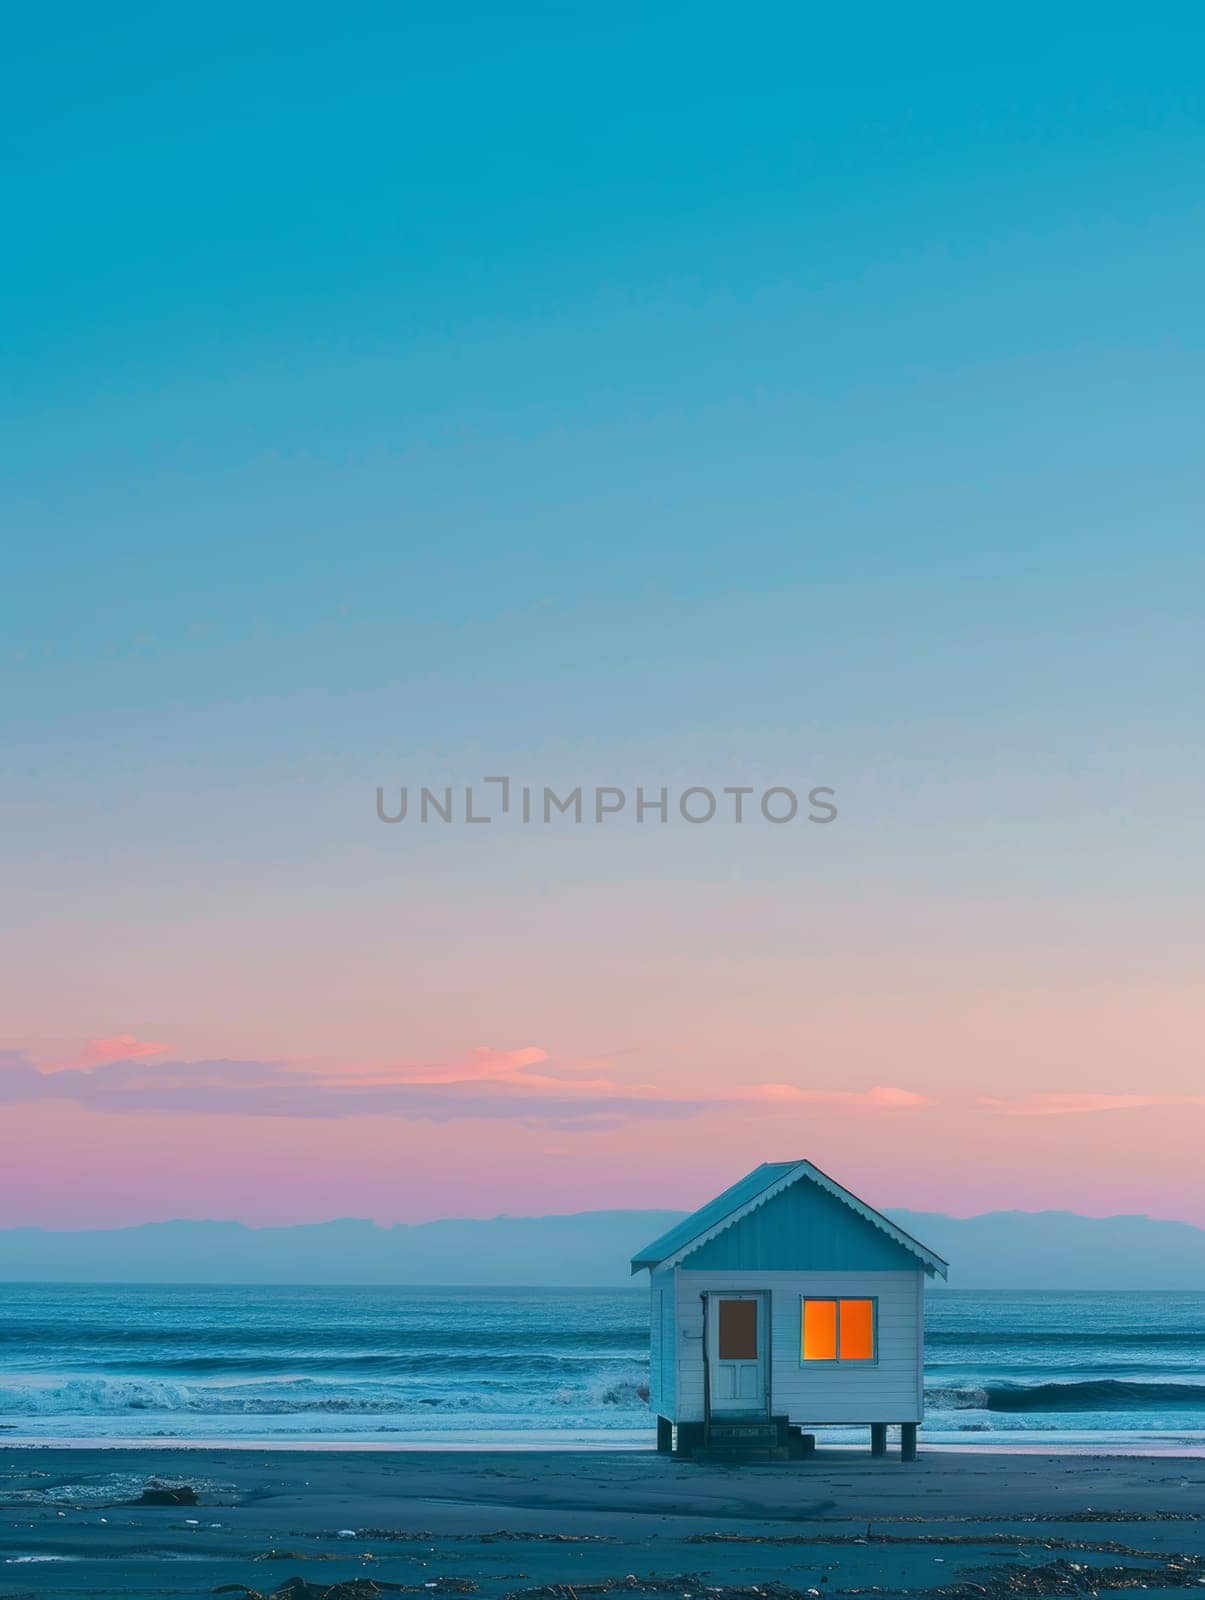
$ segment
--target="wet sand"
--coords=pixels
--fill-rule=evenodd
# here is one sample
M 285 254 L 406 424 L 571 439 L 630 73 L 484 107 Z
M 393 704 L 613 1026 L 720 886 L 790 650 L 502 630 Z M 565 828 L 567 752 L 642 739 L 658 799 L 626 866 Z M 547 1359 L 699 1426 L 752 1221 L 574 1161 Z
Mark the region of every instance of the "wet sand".
M 292 1591 L 302 1600 L 353 1580 L 372 1580 L 383 1593 L 478 1593 L 491 1598 L 545 1590 L 568 1597 L 619 1591 L 717 1600 L 706 1592 L 760 1589 L 768 1596 L 929 1593 L 964 1600 L 1009 1595 L 1083 1595 L 1140 1586 L 1155 1594 L 1205 1586 L 1205 1460 L 1199 1458 L 1011 1455 L 935 1452 L 912 1464 L 829 1450 L 799 1464 L 741 1467 L 697 1465 L 643 1452 L 369 1452 L 167 1449 L 0 1448 L 0 1596 L 140 1596 L 272 1593 L 294 1577 L 316 1587 Z M 130 1505 L 152 1483 L 195 1487 L 196 1506 Z

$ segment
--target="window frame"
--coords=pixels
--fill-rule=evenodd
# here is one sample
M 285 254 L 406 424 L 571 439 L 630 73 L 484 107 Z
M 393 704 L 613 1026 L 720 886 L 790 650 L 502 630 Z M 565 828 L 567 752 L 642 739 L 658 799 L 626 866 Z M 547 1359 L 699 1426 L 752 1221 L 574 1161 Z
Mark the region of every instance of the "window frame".
M 802 1370 L 864 1369 L 877 1366 L 879 1362 L 879 1299 L 878 1295 L 859 1293 L 801 1293 L 799 1299 L 798 1361 Z M 809 1301 L 822 1302 L 835 1302 L 837 1307 L 836 1332 L 837 1355 L 833 1358 L 806 1359 L 803 1352 L 805 1306 Z M 841 1358 L 840 1351 L 841 1303 L 847 1300 L 869 1301 L 871 1306 L 872 1345 L 874 1353 L 871 1357 Z

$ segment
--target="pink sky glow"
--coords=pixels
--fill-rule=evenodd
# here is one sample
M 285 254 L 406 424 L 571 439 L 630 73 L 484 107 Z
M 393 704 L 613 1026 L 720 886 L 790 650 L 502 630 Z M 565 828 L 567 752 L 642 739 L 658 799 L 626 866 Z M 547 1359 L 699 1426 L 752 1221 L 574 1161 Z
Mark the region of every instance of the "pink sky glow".
M 760 1160 L 806 1155 L 878 1204 L 968 1213 L 1001 1208 L 1141 1211 L 1205 1223 L 1197 1155 L 1205 1124 L 1205 1096 L 1168 1087 L 1146 1092 L 1084 1087 L 1040 1088 L 1014 1072 L 1016 1093 L 987 1095 L 901 1050 L 893 1064 L 903 1081 L 876 1082 L 848 1040 L 844 1066 L 830 1050 L 817 1053 L 829 1066 L 766 1079 L 709 1073 L 704 1051 L 691 1072 L 670 1060 L 655 1075 L 637 1051 L 572 1055 L 536 1045 L 470 1047 L 428 1060 L 201 1057 L 132 1030 L 92 1038 L 80 1047 L 0 1054 L 0 1103 L 9 1153 L 0 1182 L 0 1225 L 104 1226 L 181 1216 L 215 1216 L 272 1224 L 354 1214 L 382 1220 L 695 1204 Z

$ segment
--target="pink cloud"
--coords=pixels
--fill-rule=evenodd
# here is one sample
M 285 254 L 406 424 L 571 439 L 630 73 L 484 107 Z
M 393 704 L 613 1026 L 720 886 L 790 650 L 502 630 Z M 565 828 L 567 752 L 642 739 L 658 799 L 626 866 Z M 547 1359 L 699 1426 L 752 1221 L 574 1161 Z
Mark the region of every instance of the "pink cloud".
M 466 1059 L 443 1066 L 378 1068 L 367 1072 L 261 1060 L 141 1061 L 125 1059 L 89 1066 L 42 1070 L 21 1053 L 0 1054 L 0 1105 L 55 1101 L 115 1113 L 174 1113 L 244 1117 L 339 1118 L 354 1116 L 396 1116 L 418 1121 L 502 1119 L 599 1128 L 640 1117 L 689 1117 L 704 1109 L 706 1102 L 692 1097 L 646 1097 L 638 1091 L 627 1093 L 608 1081 L 567 1078 L 530 1071 L 546 1053 L 529 1049 L 515 1052 L 475 1051 Z
M 979 1105 L 1006 1115 L 1019 1116 L 1048 1116 L 1161 1107 L 1205 1107 L 1205 1095 L 1151 1095 L 1128 1093 L 1075 1093 L 1043 1092 L 1014 1099 L 979 1097 Z
M 166 1044 L 139 1040 L 134 1034 L 122 1033 L 118 1035 L 89 1039 L 80 1054 L 61 1064 L 66 1067 L 85 1068 L 121 1060 L 134 1060 L 165 1053 L 171 1047 Z
M 754 1086 L 743 1094 L 738 1094 L 735 1098 L 781 1103 L 827 1105 L 851 1108 L 906 1109 L 932 1105 L 936 1103 L 930 1097 L 903 1088 L 878 1085 L 865 1090 L 838 1090 L 803 1088 L 789 1083 L 765 1083 Z
M 930 1104 L 926 1097 L 904 1089 L 878 1086 L 865 1090 L 826 1090 L 775 1082 L 723 1091 L 670 1091 L 647 1084 L 623 1085 L 610 1078 L 580 1076 L 581 1069 L 555 1070 L 547 1066 L 548 1051 L 531 1046 L 508 1050 L 478 1047 L 451 1062 L 420 1065 L 345 1066 L 253 1060 L 145 1061 L 129 1055 L 42 1071 L 21 1054 L 0 1059 L 0 1104 L 63 1100 L 103 1111 L 318 1118 L 388 1115 L 418 1120 L 506 1119 L 595 1128 L 645 1118 L 682 1118 L 734 1107 L 828 1106 L 839 1109 L 900 1109 Z M 163 1047 L 145 1045 L 144 1056 Z
M 519 1088 L 560 1090 L 567 1093 L 580 1092 L 618 1094 L 627 1092 L 611 1079 L 577 1077 L 564 1071 L 541 1073 L 531 1070 L 549 1060 L 548 1051 L 534 1046 L 502 1051 L 478 1045 L 465 1057 L 448 1064 L 415 1068 L 387 1067 L 356 1074 L 358 1081 L 429 1085 L 444 1085 L 478 1083 L 503 1084 Z

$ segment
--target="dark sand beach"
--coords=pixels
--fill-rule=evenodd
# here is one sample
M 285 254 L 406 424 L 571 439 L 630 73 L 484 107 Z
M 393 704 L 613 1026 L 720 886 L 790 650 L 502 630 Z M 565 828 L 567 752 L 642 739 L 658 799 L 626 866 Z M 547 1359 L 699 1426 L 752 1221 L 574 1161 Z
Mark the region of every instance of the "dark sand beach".
M 1007 1595 L 1090 1596 L 1139 1586 L 1155 1594 L 1205 1586 L 1205 1460 L 1197 1458 L 931 1452 L 912 1465 L 836 1450 L 799 1464 L 734 1467 L 695 1465 L 644 1452 L 388 1452 L 18 1448 L 0 1452 L 0 1596 L 93 1597 L 284 1593 L 311 1600 L 333 1588 L 334 1599 L 379 1593 L 478 1593 L 485 1597 L 621 1593 L 705 1598 L 758 1588 L 763 1595 L 930 1594 L 937 1600 L 990 1600 Z M 132 1505 L 150 1484 L 190 1486 L 196 1505 Z

